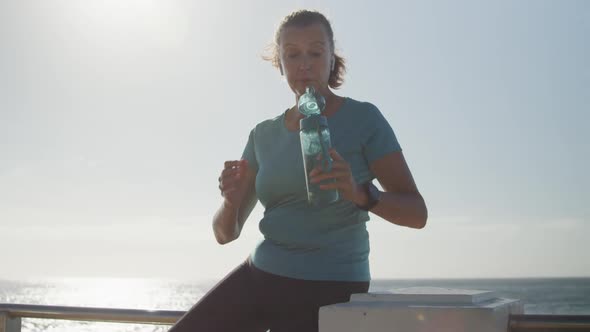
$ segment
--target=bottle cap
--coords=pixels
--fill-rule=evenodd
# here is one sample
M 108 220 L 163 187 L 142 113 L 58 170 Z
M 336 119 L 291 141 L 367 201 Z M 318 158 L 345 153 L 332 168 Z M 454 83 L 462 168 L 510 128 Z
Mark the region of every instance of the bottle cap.
M 325 101 L 324 97 L 319 94 L 315 92 L 314 86 L 308 86 L 306 89 L 306 93 L 300 96 L 298 104 L 298 111 L 304 115 L 308 116 L 316 114 L 319 115 L 324 111 L 325 107 Z

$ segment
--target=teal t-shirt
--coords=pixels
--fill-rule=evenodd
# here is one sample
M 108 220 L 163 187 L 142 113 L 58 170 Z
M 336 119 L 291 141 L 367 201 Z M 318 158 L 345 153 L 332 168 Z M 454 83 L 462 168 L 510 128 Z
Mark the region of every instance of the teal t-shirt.
M 369 220 L 368 212 L 359 209 L 351 202 L 343 199 L 323 207 L 315 207 L 307 203 L 306 183 L 298 131 L 289 131 L 285 126 L 285 113 L 279 116 L 259 123 L 250 133 L 243 157 L 256 172 L 256 191 L 258 199 L 265 208 L 263 217 L 259 223 L 259 228 L 264 237 L 251 254 L 251 260 L 257 268 L 277 275 L 306 280 L 370 281 L 369 261 L 369 238 L 365 223 Z M 347 98 L 338 111 L 328 118 L 331 140 L 334 149 L 350 164 L 354 179 L 360 184 L 375 178 L 369 168 L 371 162 L 393 152 L 402 151 L 390 125 L 377 108 L 372 104 Z

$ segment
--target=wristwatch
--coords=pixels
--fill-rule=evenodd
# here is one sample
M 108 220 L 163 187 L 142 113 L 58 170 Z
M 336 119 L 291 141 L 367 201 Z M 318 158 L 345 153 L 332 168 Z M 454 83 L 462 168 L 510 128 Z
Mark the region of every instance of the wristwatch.
M 368 199 L 367 203 L 364 205 L 357 205 L 358 208 L 365 211 L 368 211 L 374 207 L 380 200 L 381 193 L 375 185 L 370 181 L 366 182 L 362 186 L 367 195 Z

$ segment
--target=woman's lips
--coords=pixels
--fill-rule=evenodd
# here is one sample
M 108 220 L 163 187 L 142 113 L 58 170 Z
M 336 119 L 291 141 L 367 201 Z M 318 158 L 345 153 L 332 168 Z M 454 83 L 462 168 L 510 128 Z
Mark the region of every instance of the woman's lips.
M 316 80 L 312 79 L 300 79 L 299 81 L 302 83 L 307 85 L 312 84 L 316 84 L 317 82 Z

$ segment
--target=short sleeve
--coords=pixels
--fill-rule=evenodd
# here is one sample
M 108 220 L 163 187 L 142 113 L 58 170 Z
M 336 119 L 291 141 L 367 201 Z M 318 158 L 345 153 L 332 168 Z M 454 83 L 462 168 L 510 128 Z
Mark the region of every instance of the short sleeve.
M 259 167 L 258 164 L 256 156 L 255 145 L 255 138 L 254 140 L 255 133 L 255 129 L 251 129 L 248 140 L 246 145 L 242 154 L 242 159 L 248 160 L 248 164 L 253 170 L 257 171 Z
M 364 152 L 368 162 L 370 164 L 374 161 L 392 152 L 398 152 L 402 150 L 400 145 L 392 128 L 388 121 L 387 121 L 378 108 L 373 105 L 371 105 L 368 130 L 369 134 L 366 139 L 364 146 Z

